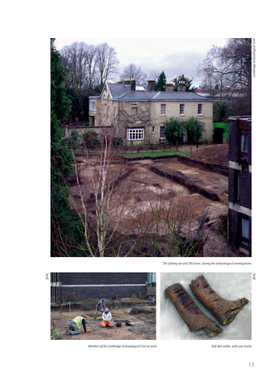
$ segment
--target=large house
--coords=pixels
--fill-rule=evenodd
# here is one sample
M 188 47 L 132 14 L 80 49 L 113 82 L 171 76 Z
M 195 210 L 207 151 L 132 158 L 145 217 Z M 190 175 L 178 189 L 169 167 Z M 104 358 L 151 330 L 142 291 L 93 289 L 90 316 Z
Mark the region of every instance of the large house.
M 100 96 L 89 96 L 89 121 L 91 126 L 113 126 L 115 129 L 115 137 L 121 137 L 127 145 L 139 145 L 142 143 L 157 144 L 165 139 L 165 121 L 171 117 L 178 118 L 185 120 L 191 117 L 197 117 L 204 125 L 203 139 L 211 141 L 212 137 L 213 109 L 213 99 L 204 97 L 192 92 L 187 92 L 184 84 L 179 86 L 179 91 L 173 91 L 173 83 L 169 82 L 166 85 L 166 91 L 155 91 L 155 80 L 148 80 L 148 90 L 143 91 L 137 89 L 135 80 L 128 79 L 118 83 L 106 83 L 102 91 Z M 183 141 L 188 141 L 186 133 Z

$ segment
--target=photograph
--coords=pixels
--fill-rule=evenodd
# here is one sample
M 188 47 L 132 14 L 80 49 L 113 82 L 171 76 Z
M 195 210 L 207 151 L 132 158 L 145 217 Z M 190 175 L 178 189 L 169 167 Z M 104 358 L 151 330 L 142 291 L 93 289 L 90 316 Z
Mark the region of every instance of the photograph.
M 251 183 L 252 173 L 251 150 L 252 38 L 190 38 L 186 39 L 124 38 L 79 38 L 75 39 L 51 38 L 50 42 L 51 76 L 51 257 L 251 257 Z
M 252 300 L 251 295 L 251 273 L 197 273 L 161 273 L 160 284 L 160 339 L 166 340 L 251 340 L 251 312 L 252 308 L 251 304 Z
M 51 278 L 50 282 L 51 290 L 51 315 L 50 336 L 51 340 L 156 340 L 156 273 L 143 273 L 139 272 L 135 273 L 123 273 L 119 272 L 113 273 L 81 273 L 68 273 L 51 273 Z

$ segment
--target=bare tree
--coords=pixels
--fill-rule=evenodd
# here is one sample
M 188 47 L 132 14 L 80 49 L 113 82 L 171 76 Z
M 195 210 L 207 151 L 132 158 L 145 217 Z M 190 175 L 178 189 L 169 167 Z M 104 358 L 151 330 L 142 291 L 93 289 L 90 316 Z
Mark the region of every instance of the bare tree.
M 97 47 L 93 45 L 90 46 L 89 45 L 86 51 L 86 56 L 85 60 L 87 72 L 87 76 L 88 88 L 93 88 L 96 84 L 99 77 L 96 63 L 97 51 Z
M 227 46 L 219 47 L 213 46 L 209 51 L 206 58 L 198 68 L 198 72 L 204 75 L 205 81 L 212 82 L 215 86 L 219 81 L 219 85 L 230 90 L 239 89 L 244 89 L 248 96 L 251 97 L 251 39 L 245 38 L 233 38 L 228 40 Z
M 117 54 L 113 47 L 108 46 L 107 42 L 102 44 L 99 44 L 97 48 L 97 60 L 96 58 L 99 74 L 101 90 L 108 77 L 109 78 L 112 73 L 116 73 L 117 71 L 117 66 L 119 63 L 119 61 L 117 57 Z
M 136 83 L 137 83 L 142 86 L 146 86 L 147 74 L 143 73 L 141 69 L 141 67 L 134 65 L 136 64 L 131 63 L 123 69 L 123 73 L 119 77 L 123 80 L 127 78 L 131 79 L 135 79 Z
M 63 47 L 60 53 L 62 56 L 62 65 L 66 72 L 66 88 L 80 89 L 83 88 L 86 82 L 86 51 L 88 47 L 85 43 L 74 42 L 72 45 Z
M 79 43 L 75 41 L 72 45 L 63 47 L 60 52 L 63 58 L 62 63 L 63 66 L 66 71 L 66 87 L 74 89 L 81 89 L 85 87 L 92 88 L 95 86 L 98 73 L 97 60 L 97 46 L 90 45 L 90 46 L 83 42 Z
M 194 241 L 194 236 L 192 232 L 196 207 L 191 198 L 187 195 L 176 201 L 173 198 L 167 199 L 162 190 L 162 188 L 159 192 L 157 188 L 156 192 L 159 197 L 157 201 L 149 200 L 142 210 L 138 213 L 137 218 L 138 219 L 137 232 L 138 236 L 141 237 L 141 245 L 148 248 L 147 256 L 180 256 L 181 252 L 181 246 L 184 246 L 183 241 L 183 236 L 188 238 L 189 245 L 185 247 L 183 256 L 193 256 L 197 254 L 196 245 Z M 171 186 L 171 194 L 173 197 L 173 189 Z
M 157 83 L 159 77 L 161 73 L 162 72 L 155 70 L 157 71 L 151 71 L 148 75 L 148 79 L 155 79 L 156 83 Z
M 84 151 L 82 174 L 80 179 L 80 165 L 73 150 L 74 161 L 74 173 L 76 184 L 75 190 L 71 192 L 70 201 L 71 205 L 75 210 L 79 216 L 83 227 L 84 243 L 83 248 L 88 256 L 119 256 L 123 247 L 126 243 L 131 230 L 131 220 L 127 219 L 133 211 L 135 207 L 135 202 L 133 202 L 133 189 L 124 187 L 120 181 L 127 177 L 134 170 L 114 154 L 111 140 L 102 134 L 101 148 L 93 151 L 86 147 Z M 129 245 L 130 251 L 133 247 L 133 244 Z

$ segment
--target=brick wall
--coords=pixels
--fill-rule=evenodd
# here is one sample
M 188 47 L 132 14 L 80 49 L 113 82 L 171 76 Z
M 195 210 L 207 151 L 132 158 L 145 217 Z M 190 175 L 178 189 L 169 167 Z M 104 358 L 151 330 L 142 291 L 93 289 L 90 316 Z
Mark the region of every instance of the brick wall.
M 240 249 L 241 225 L 241 217 L 245 214 L 249 220 L 249 247 L 247 249 L 251 256 L 251 208 L 252 190 L 251 183 L 252 185 L 251 163 L 252 159 L 251 148 L 251 119 L 245 118 L 229 118 L 229 240 L 231 244 Z M 240 130 L 247 129 L 248 131 L 248 154 L 243 158 L 240 153 Z M 237 183 L 238 173 L 239 175 L 239 199 L 237 199 Z
M 239 160 L 239 123 L 241 122 L 239 118 L 229 118 L 229 157 L 228 155 L 229 161 L 238 162 Z M 248 152 L 248 164 L 251 165 L 252 159 L 252 151 L 251 146 L 252 148 L 251 139 L 252 135 L 251 131 L 252 127 L 251 120 L 247 120 L 248 130 L 248 147 L 249 145 Z
M 230 243 L 236 247 L 240 246 L 239 245 L 239 218 L 238 220 L 239 215 L 237 212 L 231 209 L 229 209 L 229 239 Z
M 229 202 L 236 203 L 244 207 L 251 209 L 251 176 L 251 172 L 247 172 L 242 170 L 238 171 L 234 169 L 230 168 L 229 169 Z M 239 194 L 239 201 L 237 201 L 236 183 L 237 173 L 239 172 L 240 183 Z
M 84 287 L 72 286 L 68 287 L 62 286 L 59 289 L 59 294 L 58 296 L 60 301 L 79 301 L 91 298 L 97 299 L 98 298 L 112 299 L 115 297 L 119 299 L 123 297 L 139 296 L 143 296 L 147 294 L 147 273 L 59 273 L 59 282 L 63 285 L 121 285 L 134 284 L 134 286 L 103 286 Z M 141 286 L 135 286 L 137 284 L 145 284 Z M 51 275 L 51 279 L 56 277 Z
M 229 209 L 229 242 L 237 248 L 239 248 L 240 244 L 240 233 L 241 235 L 240 228 L 240 219 L 242 214 L 240 214 L 237 212 L 231 209 Z M 252 219 L 253 218 L 249 217 L 249 238 L 250 244 L 248 248 L 249 254 L 251 257 L 251 247 L 252 227 Z

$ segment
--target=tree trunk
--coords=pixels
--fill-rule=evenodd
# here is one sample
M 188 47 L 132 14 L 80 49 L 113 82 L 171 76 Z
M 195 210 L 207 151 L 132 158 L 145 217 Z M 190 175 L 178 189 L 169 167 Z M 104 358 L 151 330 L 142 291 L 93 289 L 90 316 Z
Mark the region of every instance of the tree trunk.
M 199 330 L 204 330 L 210 338 L 217 334 L 221 333 L 222 329 L 213 321 L 202 312 L 198 307 L 191 297 L 182 286 L 181 284 L 177 283 L 167 288 L 165 291 L 166 296 L 169 298 L 190 330 L 191 332 Z
M 211 287 L 203 275 L 202 275 L 191 281 L 190 287 L 199 300 L 215 315 L 222 325 L 225 325 L 233 321 L 237 314 L 248 302 L 247 298 L 242 298 L 238 300 L 234 301 L 229 301 L 223 298 L 216 293 Z

